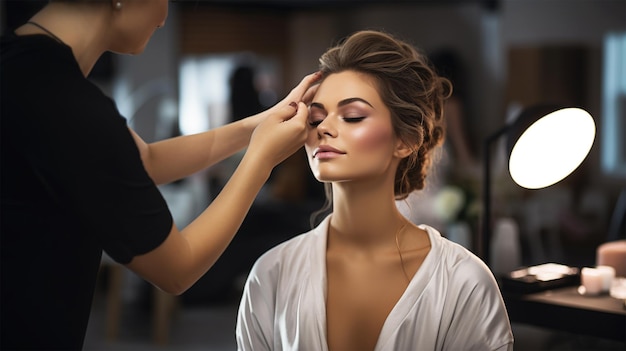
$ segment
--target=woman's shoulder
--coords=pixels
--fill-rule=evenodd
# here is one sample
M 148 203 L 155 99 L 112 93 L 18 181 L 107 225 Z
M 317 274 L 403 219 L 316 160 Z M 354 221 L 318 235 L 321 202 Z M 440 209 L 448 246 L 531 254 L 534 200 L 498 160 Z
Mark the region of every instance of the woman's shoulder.
M 488 266 L 476 255 L 471 251 L 463 246 L 444 237 L 434 228 L 426 226 L 422 226 L 429 234 L 432 246 L 435 251 L 439 261 L 440 269 L 445 270 L 450 279 L 459 282 L 463 281 L 472 282 L 488 281 L 490 283 L 495 281 L 492 273 Z

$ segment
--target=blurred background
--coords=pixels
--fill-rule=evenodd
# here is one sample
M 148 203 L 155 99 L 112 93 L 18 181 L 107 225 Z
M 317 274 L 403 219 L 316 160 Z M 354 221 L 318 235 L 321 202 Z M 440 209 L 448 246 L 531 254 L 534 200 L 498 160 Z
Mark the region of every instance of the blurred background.
M 515 185 L 508 174 L 503 143 L 493 149 L 493 216 L 496 234 L 501 222 L 514 225 L 514 242 L 495 243 L 490 254 L 493 272 L 505 272 L 523 266 L 554 262 L 576 267 L 595 265 L 597 247 L 605 242 L 626 237 L 619 201 L 626 187 L 626 0 L 421 0 L 417 1 L 347 0 L 192 0 L 171 2 L 166 26 L 157 30 L 143 54 L 136 56 L 103 55 L 89 78 L 113 98 L 130 125 L 147 141 L 203 131 L 260 111 L 279 101 L 303 76 L 316 70 L 320 54 L 346 36 L 360 29 L 384 29 L 414 44 L 428 54 L 438 71 L 452 80 L 456 91 L 447 107 L 448 138 L 426 189 L 397 204 L 413 222 L 430 224 L 447 236 L 476 252 L 480 225 L 483 140 L 515 117 L 522 108 L 546 102 L 582 107 L 594 117 L 598 134 L 588 157 L 568 179 L 543 190 L 527 190 Z M 244 279 L 255 258 L 274 245 L 311 228 L 310 215 L 324 204 L 323 187 L 312 177 L 302 149 L 275 169 L 233 242 L 215 266 L 197 284 L 180 297 L 166 297 L 104 256 L 99 287 L 85 349 L 120 349 L 233 350 L 236 311 Z M 180 228 L 184 227 L 210 203 L 228 179 L 242 155 L 236 155 L 210 169 L 173 184 L 161 187 Z M 571 335 L 515 323 L 517 350 L 622 349 L 624 343 Z M 1 1 L 0 23 L 4 34 L 28 20 L 46 1 Z M 497 252 L 516 252 L 503 258 Z

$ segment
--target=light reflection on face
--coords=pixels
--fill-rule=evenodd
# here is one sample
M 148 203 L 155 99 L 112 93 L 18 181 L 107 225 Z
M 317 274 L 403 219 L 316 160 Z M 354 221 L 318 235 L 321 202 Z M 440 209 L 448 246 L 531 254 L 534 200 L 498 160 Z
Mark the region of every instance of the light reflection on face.
M 330 74 L 320 85 L 310 106 L 309 117 L 309 133 L 305 146 L 310 167 L 315 177 L 321 182 L 341 182 L 372 178 L 395 172 L 394 153 L 396 143 L 391 122 L 390 112 L 381 99 L 373 79 L 366 75 L 352 71 Z

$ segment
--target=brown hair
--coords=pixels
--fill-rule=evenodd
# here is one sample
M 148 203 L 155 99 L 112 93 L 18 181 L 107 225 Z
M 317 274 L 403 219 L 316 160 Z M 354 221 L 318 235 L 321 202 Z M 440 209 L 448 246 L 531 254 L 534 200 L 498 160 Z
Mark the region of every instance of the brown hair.
M 374 79 L 378 86 L 378 91 L 383 101 L 390 110 L 394 132 L 405 144 L 413 149 L 411 154 L 400 162 L 395 177 L 394 192 L 397 200 L 405 199 L 412 191 L 424 189 L 426 176 L 432 161 L 432 150 L 443 143 L 445 135 L 445 124 L 443 118 L 443 108 L 445 99 L 451 95 L 452 86 L 449 80 L 438 75 L 426 56 L 413 46 L 384 32 L 371 30 L 357 32 L 344 39 L 338 45 L 327 50 L 319 59 L 319 68 L 325 78 L 330 74 L 350 70 L 366 74 Z

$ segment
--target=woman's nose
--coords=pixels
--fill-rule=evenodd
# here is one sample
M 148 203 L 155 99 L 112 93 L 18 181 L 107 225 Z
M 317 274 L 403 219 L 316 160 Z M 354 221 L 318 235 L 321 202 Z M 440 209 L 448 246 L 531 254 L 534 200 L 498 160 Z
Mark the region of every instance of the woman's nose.
M 332 119 L 330 116 L 326 118 L 317 126 L 317 130 L 318 136 L 320 138 L 324 135 L 331 137 L 335 137 L 337 133 L 333 122 L 332 121 L 333 117 Z

